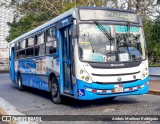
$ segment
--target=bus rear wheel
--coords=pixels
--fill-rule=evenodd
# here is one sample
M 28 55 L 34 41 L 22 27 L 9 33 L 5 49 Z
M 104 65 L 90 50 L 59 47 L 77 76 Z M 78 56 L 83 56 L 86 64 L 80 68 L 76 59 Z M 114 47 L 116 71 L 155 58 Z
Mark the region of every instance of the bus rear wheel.
M 18 77 L 18 89 L 21 91 L 25 90 L 24 89 L 23 84 L 22 86 L 22 81 L 21 74 L 19 74 Z
M 51 94 L 52 102 L 56 104 L 60 104 L 61 103 L 61 99 L 59 86 L 58 83 L 54 77 L 53 77 L 51 81 Z

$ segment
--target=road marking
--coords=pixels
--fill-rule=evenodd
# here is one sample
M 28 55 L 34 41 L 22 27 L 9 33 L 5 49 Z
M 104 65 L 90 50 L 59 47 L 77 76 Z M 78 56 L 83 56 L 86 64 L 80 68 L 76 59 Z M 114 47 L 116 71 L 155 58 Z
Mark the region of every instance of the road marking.
M 115 111 L 115 109 L 109 108 L 105 109 L 104 108 L 103 112 L 107 113 Z
M 9 115 L 25 115 L 17 111 L 15 107 L 6 101 L 2 98 L 0 96 L 0 107 Z
M 2 108 L 7 114 L 8 115 L 26 115 L 16 110 L 16 108 L 8 102 L 1 97 L 0 98 L 0 108 Z M 27 121 L 23 122 L 19 121 L 15 123 L 20 124 L 39 124 L 36 122 L 25 122 Z

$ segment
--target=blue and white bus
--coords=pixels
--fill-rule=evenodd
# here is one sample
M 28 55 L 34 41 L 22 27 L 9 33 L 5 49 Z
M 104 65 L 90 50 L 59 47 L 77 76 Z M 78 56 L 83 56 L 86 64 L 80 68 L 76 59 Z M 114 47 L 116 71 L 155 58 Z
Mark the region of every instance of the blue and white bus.
M 19 90 L 23 90 L 24 87 L 27 86 L 47 91 L 51 93 L 53 102 L 57 104 L 61 102 L 62 95 L 82 100 L 91 100 L 103 98 L 114 98 L 118 96 L 137 95 L 148 93 L 149 84 L 148 71 L 148 63 L 146 51 L 146 46 L 142 23 L 139 15 L 131 11 L 117 9 L 113 9 L 101 7 L 76 7 L 60 15 L 40 26 L 17 38 L 10 43 L 10 77 L 13 83 L 18 84 Z

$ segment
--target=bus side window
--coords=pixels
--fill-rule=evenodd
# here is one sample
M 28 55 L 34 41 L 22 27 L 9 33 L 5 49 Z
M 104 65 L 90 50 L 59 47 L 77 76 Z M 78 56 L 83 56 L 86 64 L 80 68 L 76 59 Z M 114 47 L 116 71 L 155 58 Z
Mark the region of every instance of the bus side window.
M 26 57 L 33 57 L 34 55 L 34 51 L 33 47 L 29 47 L 31 48 L 27 48 L 26 51 Z
M 35 34 L 34 41 L 34 45 L 37 45 L 38 36 L 36 35 Z
M 19 58 L 25 58 L 25 44 L 26 44 L 25 40 L 21 41 L 19 43 L 19 53 L 18 51 Z
M 26 42 L 26 48 L 34 46 L 34 37 L 31 37 L 27 39 L 26 40 L 27 44 Z
M 51 28 L 46 31 L 46 41 L 47 39 L 46 44 L 46 54 L 52 54 L 57 52 L 57 42 L 56 35 L 56 31 L 55 27 L 53 27 Z
M 25 49 L 25 44 L 26 44 L 25 40 L 24 40 L 20 42 L 20 49 Z
M 25 58 L 25 49 L 21 50 L 18 52 L 19 58 Z
M 18 58 L 18 53 L 19 47 L 19 43 L 16 43 L 15 46 L 15 53 L 14 57 L 15 55 L 15 60 L 19 59 Z
M 45 45 L 44 36 L 44 32 L 37 35 L 37 41 L 35 43 L 35 56 L 44 56 L 45 54 Z
M 15 46 L 15 51 L 18 51 L 19 49 L 19 43 L 16 43 Z
M 33 49 L 35 40 L 34 36 L 31 37 L 27 39 L 26 40 L 26 57 L 33 57 L 34 55 L 34 47 Z
M 40 44 L 42 45 L 35 46 L 35 56 L 41 56 L 45 55 L 45 44 Z
M 15 60 L 19 59 L 18 58 L 18 52 L 15 52 Z
M 44 32 L 39 34 L 38 33 L 37 41 L 37 45 L 45 43 L 44 42 Z

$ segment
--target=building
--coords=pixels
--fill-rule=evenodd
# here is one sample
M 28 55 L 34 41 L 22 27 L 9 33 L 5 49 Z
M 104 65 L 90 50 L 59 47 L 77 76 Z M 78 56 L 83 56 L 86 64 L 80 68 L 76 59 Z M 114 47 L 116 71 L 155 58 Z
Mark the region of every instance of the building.
M 9 55 L 8 45 L 8 41 L 7 43 L 6 38 L 9 34 L 10 27 L 8 26 L 7 22 L 12 22 L 13 20 L 13 9 L 9 8 L 4 7 L 6 6 L 1 6 L 0 9 L 0 70 L 3 70 L 5 67 L 5 70 L 8 66 L 7 67 Z
M 0 71 L 3 70 L 8 70 L 8 66 L 9 58 L 8 59 L 9 55 L 9 48 L 0 48 Z
M 13 9 L 10 9 L 3 6 L 1 6 L 0 9 L 0 48 L 7 48 L 8 44 L 6 40 L 6 36 L 7 37 L 9 33 L 9 29 L 10 29 L 7 23 L 8 22 L 12 22 L 13 20 L 13 15 L 14 17 L 13 13 Z

